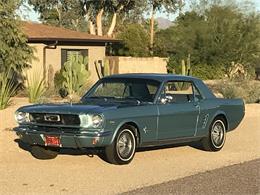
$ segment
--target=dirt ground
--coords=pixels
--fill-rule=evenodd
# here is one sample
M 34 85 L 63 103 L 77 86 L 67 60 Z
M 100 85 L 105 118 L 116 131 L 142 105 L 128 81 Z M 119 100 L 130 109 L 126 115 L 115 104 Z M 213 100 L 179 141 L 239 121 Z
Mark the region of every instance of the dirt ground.
M 14 105 L 0 112 L 0 194 L 83 194 L 112 194 L 124 192 L 185 177 L 198 173 L 248 161 L 260 158 L 260 104 L 256 104 L 246 105 L 246 115 L 240 126 L 234 131 L 228 133 L 226 143 L 224 147 L 220 152 L 214 153 L 202 151 L 193 146 L 178 146 L 156 150 L 141 151 L 136 153 L 135 158 L 130 165 L 122 166 L 117 166 L 109 164 L 104 161 L 97 156 L 92 158 L 86 155 L 74 153 L 72 154 L 61 154 L 56 159 L 44 161 L 38 160 L 33 158 L 28 151 L 19 147 L 17 141 L 17 136 L 9 129 L 16 125 L 13 116 L 14 112 L 18 107 L 27 103 L 26 99 L 22 98 L 16 98 L 13 102 Z

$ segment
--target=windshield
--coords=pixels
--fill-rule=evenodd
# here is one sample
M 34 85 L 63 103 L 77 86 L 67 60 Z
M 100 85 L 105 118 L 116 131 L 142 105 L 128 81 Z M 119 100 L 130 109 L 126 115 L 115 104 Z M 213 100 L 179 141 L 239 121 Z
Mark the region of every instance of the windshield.
M 160 84 L 160 82 L 154 80 L 140 79 L 126 79 L 111 78 L 107 79 L 103 79 L 96 84 L 91 90 L 91 91 L 86 94 L 86 95 L 82 98 L 86 100 L 89 99 L 99 99 L 112 100 L 127 101 L 131 100 L 143 102 L 153 102 L 154 99 Z

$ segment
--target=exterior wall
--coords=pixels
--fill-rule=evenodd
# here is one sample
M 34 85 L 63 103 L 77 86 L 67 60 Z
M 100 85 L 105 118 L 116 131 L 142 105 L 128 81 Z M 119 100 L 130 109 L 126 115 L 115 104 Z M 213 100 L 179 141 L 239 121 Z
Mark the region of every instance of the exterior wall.
M 43 49 L 45 45 L 43 44 L 28 44 L 33 48 L 34 54 L 34 58 L 30 64 L 31 64 L 31 68 L 30 68 L 27 70 L 25 70 L 25 73 L 30 74 L 28 75 L 35 74 L 39 75 L 39 77 L 43 77 Z
M 166 69 L 167 63 L 167 58 L 151 57 L 124 57 L 110 56 L 112 57 L 107 57 L 108 61 L 109 59 L 110 69 L 112 73 L 113 74 L 134 73 L 167 73 L 167 67 Z
M 90 80 L 94 81 L 98 80 L 98 76 L 96 72 L 95 65 L 100 60 L 104 61 L 105 57 L 105 46 L 79 46 L 61 45 L 57 45 L 57 49 L 46 49 L 46 81 L 49 80 L 53 80 L 54 78 L 55 73 L 61 69 L 61 49 L 88 49 L 89 65 L 89 69 L 91 73 Z M 31 62 L 32 68 L 28 71 L 32 72 L 36 70 L 40 71 L 42 74 L 41 76 L 43 76 L 43 52 L 45 44 L 32 44 L 28 44 L 34 48 L 34 54 L 36 58 Z M 47 74 L 51 72 L 53 72 L 53 74 Z
M 109 60 L 110 69 L 112 74 L 135 73 L 167 73 L 167 58 L 151 57 L 147 58 L 125 57 L 121 57 L 113 56 L 105 57 L 105 46 L 77 46 L 63 45 L 59 45 L 54 49 L 46 49 L 46 73 L 45 77 L 47 82 L 51 85 L 55 84 L 54 83 L 54 76 L 56 72 L 60 70 L 61 66 L 61 49 L 88 49 L 89 64 L 89 68 L 91 75 L 89 81 L 92 82 L 97 82 L 98 78 L 95 67 L 95 62 L 100 68 L 99 63 L 101 60 L 103 65 L 105 59 Z M 43 52 L 45 44 L 35 43 L 30 43 L 29 45 L 34 48 L 34 54 L 35 58 L 31 64 L 32 68 L 27 71 L 28 74 L 32 74 L 36 73 L 41 77 L 43 77 Z

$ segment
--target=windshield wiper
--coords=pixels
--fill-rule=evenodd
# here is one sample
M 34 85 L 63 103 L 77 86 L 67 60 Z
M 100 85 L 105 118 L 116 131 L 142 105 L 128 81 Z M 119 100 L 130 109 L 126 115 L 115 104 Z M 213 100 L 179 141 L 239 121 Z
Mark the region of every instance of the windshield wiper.
M 114 100 L 115 98 L 116 97 L 108 96 L 89 96 L 91 97 L 86 97 L 85 100 L 86 102 L 88 99 L 92 100 L 90 99 L 97 100 L 102 101 L 102 100 L 106 102 L 109 100 Z
M 86 99 L 115 99 L 115 97 L 109 96 L 89 96 L 91 97 L 86 97 Z
M 124 97 L 126 98 L 122 98 L 122 100 L 129 101 L 133 101 L 137 103 L 138 105 L 142 103 L 140 102 L 144 102 L 143 101 L 136 97 Z

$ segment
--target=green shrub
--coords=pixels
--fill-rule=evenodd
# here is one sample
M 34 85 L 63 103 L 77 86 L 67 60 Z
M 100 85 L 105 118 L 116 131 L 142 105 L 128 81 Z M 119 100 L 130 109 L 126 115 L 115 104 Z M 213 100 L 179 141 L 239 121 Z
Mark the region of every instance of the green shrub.
M 15 93 L 17 89 L 17 84 L 16 86 L 14 78 L 14 74 L 10 69 L 2 73 L 0 73 L 0 110 L 4 109 L 8 106 L 10 105 L 11 98 Z
M 55 73 L 54 80 L 54 85 L 56 86 L 54 86 L 57 91 L 58 91 L 62 88 L 64 80 L 65 80 L 62 74 L 62 71 L 58 71 Z
M 77 95 L 80 97 L 83 97 L 81 96 L 85 95 L 86 92 L 91 88 L 92 84 L 91 82 L 87 82 L 77 91 Z
M 220 93 L 224 96 L 224 98 L 230 99 L 235 98 L 242 98 L 242 95 L 241 94 L 243 93 L 239 87 L 230 85 L 224 85 L 226 86 L 222 86 L 224 87 L 220 89 Z
M 224 97 L 225 98 L 231 99 L 232 98 L 242 98 L 247 103 L 259 103 L 260 99 L 260 83 L 259 81 L 241 80 L 225 80 L 227 81 L 222 81 L 218 82 L 212 86 L 211 84 L 210 88 L 214 89 L 214 92 L 219 93 L 221 93 Z
M 46 91 L 46 89 L 44 81 L 42 77 L 40 76 L 39 75 L 38 71 L 36 71 L 29 75 L 29 74 L 26 75 L 27 87 L 27 92 L 30 104 L 31 103 L 40 103 L 43 96 Z
M 199 64 L 197 65 L 193 65 L 192 68 L 192 72 L 193 76 L 197 77 L 204 80 L 210 80 L 219 79 L 223 78 L 225 74 L 224 71 L 224 67 L 220 66 L 216 66 L 203 64 Z
M 204 80 L 211 80 L 224 78 L 225 74 L 225 70 L 223 66 L 219 65 L 220 66 L 216 66 L 204 64 L 193 64 L 188 58 L 185 64 L 189 65 L 185 68 L 187 69 L 187 67 L 190 67 L 190 71 L 192 72 L 190 75 L 197 77 Z M 171 55 L 167 64 L 167 68 L 169 73 L 179 74 L 183 74 L 183 66 L 181 61 L 179 62 L 177 62 L 175 58 L 172 56 Z M 190 62 L 190 66 L 189 64 Z

